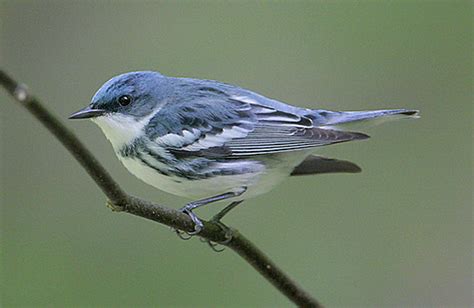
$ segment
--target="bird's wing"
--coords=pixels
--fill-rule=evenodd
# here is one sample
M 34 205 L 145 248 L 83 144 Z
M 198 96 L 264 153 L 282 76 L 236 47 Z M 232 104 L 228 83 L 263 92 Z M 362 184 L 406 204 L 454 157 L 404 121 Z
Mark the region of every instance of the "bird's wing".
M 259 103 L 258 101 L 244 97 L 227 96 L 221 93 L 217 95 L 212 94 L 208 96 L 202 95 L 190 100 L 166 105 L 151 119 L 146 132 L 150 139 L 175 154 L 180 155 L 214 156 L 219 157 L 233 157 L 266 154 L 298 150 L 348 141 L 369 138 L 364 134 L 353 132 L 346 132 L 315 127 L 311 119 L 307 117 Z

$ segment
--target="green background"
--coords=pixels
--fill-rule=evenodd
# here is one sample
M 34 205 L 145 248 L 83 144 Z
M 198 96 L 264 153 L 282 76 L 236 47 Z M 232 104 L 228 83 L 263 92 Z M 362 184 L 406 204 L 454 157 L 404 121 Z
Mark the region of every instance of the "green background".
M 472 1 L 304 2 L 190 2 L 130 2 L 2 1 L 0 5 L 1 39 L 1 67 L 26 84 L 39 98 L 74 130 L 129 193 L 178 208 L 188 200 L 165 194 L 137 180 L 121 166 L 101 131 L 92 122 L 65 120 L 70 113 L 86 105 L 98 87 L 115 74 L 135 70 L 157 70 L 168 75 L 215 79 L 239 85 L 297 106 L 346 110 L 404 107 L 421 109 L 421 120 L 393 122 L 367 130 L 373 139 L 318 149 L 322 155 L 355 161 L 365 170 L 357 175 L 333 175 L 292 178 L 270 193 L 248 201 L 224 220 L 248 236 L 296 280 L 326 306 L 470 306 L 472 302 L 472 110 L 473 98 Z M 125 214 L 115 214 L 105 207 L 105 197 L 68 153 L 27 113 L 0 90 L 1 140 L 1 306 L 291 306 L 290 302 L 230 250 L 217 255 L 198 240 L 180 241 L 167 227 Z M 218 210 L 217 206 L 197 211 L 201 217 L 209 217 Z

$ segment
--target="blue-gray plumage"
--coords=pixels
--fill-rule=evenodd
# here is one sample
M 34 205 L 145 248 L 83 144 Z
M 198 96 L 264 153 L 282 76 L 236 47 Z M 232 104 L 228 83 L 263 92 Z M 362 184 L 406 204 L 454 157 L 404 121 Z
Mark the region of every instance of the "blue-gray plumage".
M 401 117 L 417 117 L 418 111 L 405 109 L 340 112 L 324 110 L 315 110 L 291 106 L 239 87 L 211 80 L 167 77 L 156 72 L 133 72 L 116 76 L 104 84 L 94 96 L 89 106 L 74 114 L 70 118 L 90 118 L 98 124 L 112 144 L 118 157 L 129 171 L 147 183 L 165 191 L 190 198 L 205 198 L 188 204 L 182 208 L 196 223 L 196 233 L 201 230 L 202 224 L 192 209 L 211 202 L 229 199 L 235 204 L 244 199 L 266 192 L 291 175 L 337 172 L 359 172 L 359 168 L 353 163 L 311 155 L 316 147 L 337 143 L 368 138 L 366 134 L 344 130 L 348 124 L 363 123 L 371 120 Z

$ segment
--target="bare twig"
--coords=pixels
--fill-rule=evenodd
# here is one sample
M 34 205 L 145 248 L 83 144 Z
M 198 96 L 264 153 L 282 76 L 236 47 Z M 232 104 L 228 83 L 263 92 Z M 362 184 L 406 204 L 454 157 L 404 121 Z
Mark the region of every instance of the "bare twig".
M 194 224 L 188 216 L 176 210 L 131 196 L 124 192 L 116 182 L 77 137 L 65 126 L 35 98 L 29 93 L 26 86 L 18 83 L 0 69 L 0 85 L 4 87 L 10 95 L 25 108 L 51 132 L 75 158 L 89 174 L 107 197 L 114 210 L 121 211 L 145 218 L 180 230 L 189 231 L 194 231 Z M 232 228 L 233 234 L 232 240 L 225 245 L 230 248 L 242 257 L 289 299 L 299 306 L 306 307 L 322 307 L 318 302 L 300 287 L 270 260 L 262 251 L 236 230 Z M 204 221 L 204 227 L 199 236 L 214 242 L 225 242 L 227 233 L 214 223 Z

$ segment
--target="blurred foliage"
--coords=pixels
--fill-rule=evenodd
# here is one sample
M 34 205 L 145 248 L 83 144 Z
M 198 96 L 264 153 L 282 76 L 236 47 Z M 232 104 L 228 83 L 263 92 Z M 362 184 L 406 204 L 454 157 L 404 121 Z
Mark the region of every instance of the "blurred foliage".
M 169 75 L 215 79 L 244 86 L 271 97 L 300 106 L 346 110 L 403 107 L 420 109 L 423 117 L 416 121 L 401 121 L 370 129 L 371 140 L 324 148 L 320 154 L 356 161 L 365 170 L 360 174 L 293 178 L 271 193 L 246 202 L 225 220 L 248 236 L 326 306 L 471 306 L 472 278 L 472 59 L 472 1 L 323 1 L 143 2 L 107 1 L 0 1 L 0 66 L 30 86 L 31 90 L 62 118 L 87 104 L 95 90 L 112 75 L 133 70 L 156 70 Z M 74 160 L 40 125 L 1 91 L 0 117 L 1 123 L 1 306 L 290 306 L 289 302 L 230 250 L 216 255 L 198 240 L 181 241 L 166 227 L 127 215 L 115 214 L 106 208 L 104 196 Z M 161 192 L 135 179 L 119 163 L 98 127 L 88 122 L 70 122 L 70 126 L 130 193 L 176 207 L 187 201 Z M 198 212 L 206 218 L 219 209 L 211 207 Z

